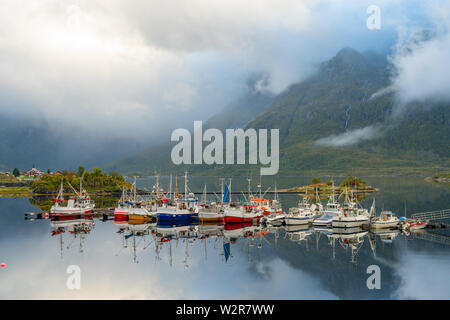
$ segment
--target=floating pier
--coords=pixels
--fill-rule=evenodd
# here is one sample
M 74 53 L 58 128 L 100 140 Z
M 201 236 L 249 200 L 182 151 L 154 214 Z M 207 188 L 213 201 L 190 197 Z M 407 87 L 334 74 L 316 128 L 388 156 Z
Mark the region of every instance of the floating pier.
M 417 213 L 410 215 L 414 219 L 418 219 L 428 221 L 432 221 L 450 219 L 450 209 L 445 209 L 443 210 L 439 210 L 427 212 Z

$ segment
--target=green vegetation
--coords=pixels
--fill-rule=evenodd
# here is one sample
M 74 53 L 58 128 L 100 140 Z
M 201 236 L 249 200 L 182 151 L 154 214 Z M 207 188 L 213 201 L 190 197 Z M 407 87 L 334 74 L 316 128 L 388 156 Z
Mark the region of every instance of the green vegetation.
M 30 196 L 31 194 L 31 192 L 29 188 L 25 187 L 0 187 L 0 197 L 21 197 Z
M 439 173 L 432 176 L 433 179 L 439 179 L 443 178 L 446 179 L 450 179 L 450 172 L 442 172 L 444 173 Z
M 349 177 L 342 182 L 340 186 L 343 187 L 357 188 L 361 188 L 366 187 L 366 182 L 359 178 L 352 176 L 353 177 Z
M 83 187 L 87 192 L 116 192 L 121 190 L 119 189 L 125 186 L 130 187 L 131 185 L 127 182 L 125 180 L 123 176 L 115 172 L 108 174 L 98 168 L 94 168 L 91 172 L 87 171 L 78 169 L 79 174 L 81 171 Z M 34 194 L 42 194 L 57 193 L 60 186 L 62 177 L 64 177 L 64 192 L 73 192 L 69 185 L 69 182 L 76 190 L 79 188 L 81 177 L 76 173 L 72 171 L 63 171 L 63 174 L 46 174 L 36 181 L 32 182 L 31 187 Z
M 312 179 L 312 184 L 317 184 L 321 182 L 321 179 L 317 177 Z
M 16 168 L 13 170 L 13 174 L 16 178 L 17 177 L 20 175 L 20 170 L 19 172 L 18 168 Z
M 339 186 L 335 186 L 334 189 L 335 194 L 338 195 L 342 193 L 346 188 L 351 189 L 356 196 L 358 200 L 362 200 L 365 196 L 371 193 L 379 190 L 379 189 L 368 186 L 364 181 L 359 178 L 351 176 L 345 179 Z M 315 183 L 314 181 L 317 181 L 317 178 L 313 178 L 313 183 L 309 185 L 284 189 L 280 189 L 279 192 L 297 193 L 302 194 L 307 194 L 313 198 L 317 190 L 317 192 L 320 198 L 326 198 L 330 196 L 333 192 L 332 181 L 328 181 L 327 183 L 323 183 L 319 182 Z
M 427 177 L 425 180 L 441 183 L 450 183 L 450 171 L 446 172 L 437 173 L 430 177 Z

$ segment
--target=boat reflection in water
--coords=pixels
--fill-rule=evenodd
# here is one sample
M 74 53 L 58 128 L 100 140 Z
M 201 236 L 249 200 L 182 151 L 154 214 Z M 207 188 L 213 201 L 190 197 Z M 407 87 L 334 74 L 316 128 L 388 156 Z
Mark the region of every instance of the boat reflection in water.
M 89 235 L 95 225 L 92 214 L 86 215 L 70 215 L 66 216 L 56 215 L 50 215 L 50 224 L 52 228 L 51 236 L 59 238 L 60 250 L 61 259 L 63 256 L 64 234 L 68 234 L 69 240 L 68 244 L 66 249 L 69 249 L 76 240 L 79 240 L 79 252 L 83 254 L 83 243 L 87 235 Z
M 250 262 L 253 247 L 261 249 L 264 243 L 277 251 L 281 241 L 283 246 L 289 243 L 294 243 L 307 250 L 315 246 L 317 250 L 331 251 L 331 259 L 336 259 L 336 252 L 342 251 L 339 255 L 345 254 L 350 262 L 356 264 L 358 255 L 365 242 L 371 251 L 375 258 L 377 239 L 384 245 L 391 245 L 400 235 L 407 237 L 415 233 L 405 233 L 399 229 L 377 229 L 365 230 L 361 228 L 330 228 L 307 225 L 297 225 L 275 226 L 249 222 L 228 224 L 211 222 L 196 224 L 188 222 L 182 223 L 167 222 L 163 221 L 157 222 L 151 219 L 140 218 L 124 220 L 102 221 L 106 224 L 114 224 L 116 233 L 120 239 L 120 243 L 116 256 L 131 251 L 132 261 L 139 264 L 138 255 L 146 251 L 154 251 L 155 261 L 165 262 L 161 255 L 162 251 L 168 258 L 167 264 L 173 267 L 174 254 L 180 254 L 179 250 L 175 251 L 172 249 L 177 248 L 185 249 L 183 263 L 185 268 L 189 268 L 191 258 L 190 253 L 191 247 L 196 246 L 201 247 L 203 257 L 208 260 L 208 248 L 213 247 L 214 255 L 221 257 L 224 263 L 230 262 L 233 257 L 233 251 L 237 250 L 242 253 L 247 253 Z M 58 238 L 61 257 L 65 248 L 69 249 L 75 242 L 79 243 L 79 253 L 83 253 L 84 240 L 91 233 L 95 225 L 93 215 L 63 216 L 51 216 L 49 218 L 52 229 L 51 236 Z

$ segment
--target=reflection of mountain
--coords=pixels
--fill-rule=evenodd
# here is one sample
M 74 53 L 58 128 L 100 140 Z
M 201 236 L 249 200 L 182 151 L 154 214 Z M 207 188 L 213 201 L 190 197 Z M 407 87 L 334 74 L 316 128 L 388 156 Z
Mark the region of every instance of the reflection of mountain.
M 449 166 L 450 152 L 447 146 L 450 132 L 450 109 L 448 104 L 442 103 L 413 104 L 396 118 L 392 116 L 396 103 L 395 93 L 385 90 L 386 94 L 375 94 L 390 86 L 390 67 L 385 57 L 372 53 L 361 53 L 346 47 L 330 60 L 323 63 L 316 74 L 301 83 L 296 83 L 274 98 L 269 108 L 252 121 L 246 112 L 248 104 L 243 103 L 228 110 L 228 114 L 232 113 L 242 118 L 241 125 L 250 121 L 248 128 L 280 128 L 280 173 L 297 173 L 313 170 L 324 172 L 351 171 L 372 172 L 381 173 L 416 172 L 434 166 Z M 110 168 L 125 172 L 141 172 L 150 173 L 156 168 L 181 171 L 185 168 L 172 166 L 170 159 L 170 147 L 161 146 L 113 164 Z M 191 171 L 222 173 L 243 173 L 248 171 L 248 166 L 223 166 L 219 168 L 198 165 L 189 167 Z M 226 125 L 234 127 L 238 122 L 229 121 L 222 113 L 210 120 L 221 128 Z M 254 103 L 265 104 L 255 99 Z

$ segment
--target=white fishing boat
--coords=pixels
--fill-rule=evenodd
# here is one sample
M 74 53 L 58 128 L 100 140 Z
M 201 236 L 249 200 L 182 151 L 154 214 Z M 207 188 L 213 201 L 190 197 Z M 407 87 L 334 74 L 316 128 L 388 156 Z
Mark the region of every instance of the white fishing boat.
M 315 206 L 310 204 L 310 199 L 306 194 L 298 204 L 298 206 L 294 208 L 290 208 L 288 212 L 285 217 L 285 221 L 286 225 L 295 225 L 308 224 L 312 223 L 317 216 L 315 212 Z
M 264 217 L 264 221 L 263 222 L 268 224 L 275 225 L 279 225 L 283 224 L 284 221 L 285 223 L 286 214 L 282 213 L 277 213 L 275 214 L 274 214 Z
M 339 203 L 336 201 L 334 187 L 334 183 L 333 181 L 332 189 L 332 193 L 328 200 L 328 201 L 325 207 L 322 212 L 322 216 L 321 216 L 317 218 L 313 221 L 313 226 L 318 227 L 331 227 L 332 222 L 334 218 L 338 215 L 342 213 L 342 209 Z
M 218 205 L 217 203 L 207 203 L 206 198 L 206 186 L 205 184 L 204 191 L 204 192 L 201 203 L 199 208 L 198 217 L 201 222 L 223 222 L 224 217 L 224 213 L 223 202 L 224 193 L 223 184 L 222 187 L 222 204 Z
M 279 225 L 283 224 L 284 220 L 285 220 L 286 214 L 283 213 L 281 205 L 278 198 L 277 188 L 275 184 L 275 196 L 271 203 L 271 204 L 268 210 L 270 215 L 266 215 L 261 218 L 261 222 L 273 225 Z
M 334 217 L 332 221 L 332 227 L 335 228 L 352 228 L 361 227 L 364 225 L 369 223 L 369 217 L 368 215 L 358 214 L 354 211 L 348 211 L 346 212 L 341 214 Z
M 86 191 L 82 187 L 82 179 L 80 179 L 80 191 L 75 190 L 69 182 L 67 182 L 73 191 L 74 191 L 75 195 L 67 200 L 67 205 L 63 206 L 65 202 L 63 194 L 64 191 L 63 182 L 64 177 L 61 182 L 59 193 L 55 199 L 53 199 L 54 203 L 50 210 L 50 215 L 60 215 L 64 216 L 71 215 L 79 215 L 92 214 L 95 206 L 94 201 L 90 199 L 90 198 Z
M 390 211 L 382 211 L 379 217 L 376 217 L 371 220 L 371 227 L 375 229 L 388 228 L 394 228 L 398 226 L 400 221 L 398 217 Z
M 332 228 L 356 228 L 361 227 L 364 225 L 369 224 L 370 219 L 370 215 L 368 210 L 363 208 L 358 207 L 358 203 L 353 198 L 349 198 L 347 190 L 345 191 L 346 197 L 343 208 L 341 213 L 334 217 L 332 221 Z

